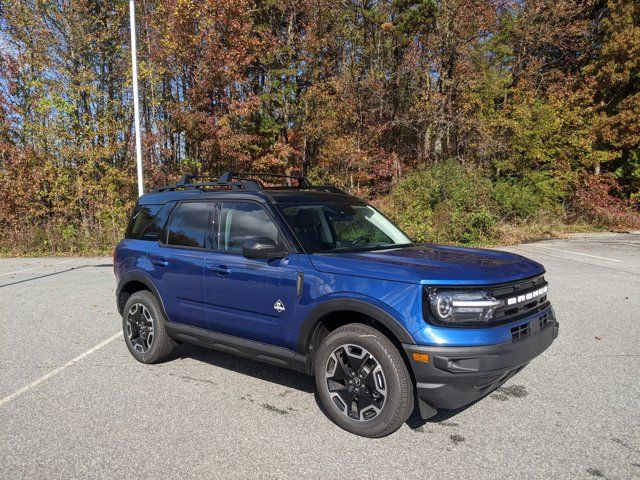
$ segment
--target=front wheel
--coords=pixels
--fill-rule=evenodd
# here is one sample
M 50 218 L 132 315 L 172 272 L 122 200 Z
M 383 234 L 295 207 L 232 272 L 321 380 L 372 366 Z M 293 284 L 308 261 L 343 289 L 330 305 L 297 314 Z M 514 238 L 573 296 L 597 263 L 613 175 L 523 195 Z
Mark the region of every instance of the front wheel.
M 322 343 L 314 359 L 316 384 L 321 402 L 331 419 L 338 425 L 349 432 L 366 437 L 382 437 L 394 432 L 406 421 L 413 409 L 414 403 L 412 382 L 406 366 L 398 350 L 388 338 L 376 329 L 362 324 L 349 324 L 332 331 Z

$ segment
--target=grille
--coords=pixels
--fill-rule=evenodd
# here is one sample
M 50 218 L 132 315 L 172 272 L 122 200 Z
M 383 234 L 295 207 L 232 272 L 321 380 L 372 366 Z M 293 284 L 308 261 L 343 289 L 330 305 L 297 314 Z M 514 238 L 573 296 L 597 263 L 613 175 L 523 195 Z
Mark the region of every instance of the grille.
M 522 338 L 530 334 L 531 332 L 531 327 L 530 323 L 527 323 L 522 325 L 510 328 L 511 331 L 512 339 L 515 340 Z
M 494 312 L 494 320 L 490 323 L 505 323 L 534 314 L 548 307 L 549 303 L 546 294 L 512 305 L 506 305 L 499 308 Z M 543 276 L 539 276 L 531 279 L 510 284 L 501 285 L 493 287 L 489 287 L 489 291 L 495 298 L 505 300 L 509 298 L 520 296 L 537 290 L 547 285 Z
M 541 329 L 545 327 L 548 324 L 549 320 L 548 314 L 545 314 L 541 316 L 538 321 L 539 321 L 539 328 Z
M 550 320 L 549 315 L 545 313 L 537 319 L 531 322 L 514 327 L 510 329 L 512 340 L 518 340 L 523 338 L 529 335 L 535 331 L 541 330 L 550 324 Z

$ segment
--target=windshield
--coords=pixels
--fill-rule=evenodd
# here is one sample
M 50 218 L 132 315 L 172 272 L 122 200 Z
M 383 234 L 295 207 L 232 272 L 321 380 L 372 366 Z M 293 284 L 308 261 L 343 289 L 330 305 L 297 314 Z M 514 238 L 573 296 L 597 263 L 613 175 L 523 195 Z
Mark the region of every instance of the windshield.
M 291 228 L 307 253 L 320 253 L 354 251 L 364 251 L 411 245 L 411 240 L 380 213 L 371 206 L 363 205 L 329 204 L 313 205 L 281 205 L 280 209 Z

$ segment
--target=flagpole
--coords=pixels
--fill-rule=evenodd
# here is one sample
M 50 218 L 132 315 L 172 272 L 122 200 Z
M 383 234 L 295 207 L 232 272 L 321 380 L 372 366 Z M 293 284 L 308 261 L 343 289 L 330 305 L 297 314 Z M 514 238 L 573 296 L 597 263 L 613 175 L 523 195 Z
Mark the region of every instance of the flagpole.
M 137 50 L 136 35 L 135 10 L 135 4 L 134 0 L 129 0 L 130 20 L 131 44 L 132 66 L 133 93 L 134 111 L 135 137 L 135 141 L 137 169 L 138 193 L 141 197 L 144 193 L 144 181 L 142 159 L 141 137 L 140 126 L 140 118 L 138 92 Z

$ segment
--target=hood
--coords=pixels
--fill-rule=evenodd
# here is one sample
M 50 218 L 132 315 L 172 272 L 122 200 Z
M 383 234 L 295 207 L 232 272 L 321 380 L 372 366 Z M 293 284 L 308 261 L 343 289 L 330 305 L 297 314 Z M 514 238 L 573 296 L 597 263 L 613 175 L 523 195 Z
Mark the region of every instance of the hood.
M 330 254 L 312 254 L 310 258 L 315 268 L 322 272 L 430 285 L 488 285 L 515 281 L 544 273 L 544 267 L 538 263 L 519 255 L 501 251 L 493 250 L 432 245 L 416 246 L 367 252 L 338 253 Z

